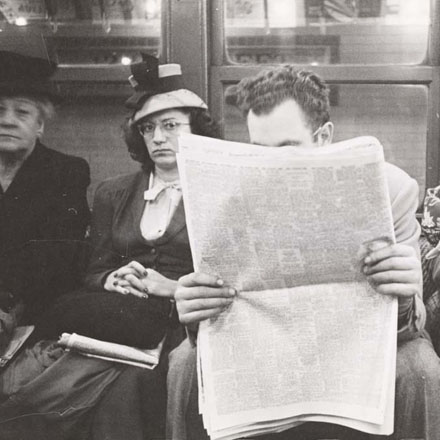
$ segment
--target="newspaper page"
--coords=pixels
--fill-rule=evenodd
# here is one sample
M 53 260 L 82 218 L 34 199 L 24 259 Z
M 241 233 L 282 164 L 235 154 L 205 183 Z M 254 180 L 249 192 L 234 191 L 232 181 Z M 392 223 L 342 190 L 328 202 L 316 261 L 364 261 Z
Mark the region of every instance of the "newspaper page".
M 76 351 L 86 356 L 99 358 L 115 362 L 124 363 L 151 369 L 155 368 L 158 365 L 164 341 L 163 339 L 155 349 L 141 349 L 114 343 L 102 341 L 76 334 L 63 333 L 58 343 L 70 350 Z
M 234 438 L 285 429 L 307 420 L 334 422 L 376 434 L 391 434 L 393 427 L 393 414 L 397 313 L 397 300 L 376 293 L 366 281 L 360 270 L 362 252 L 371 240 L 395 241 L 382 149 L 376 138 L 364 137 L 321 148 L 311 149 L 292 147 L 274 148 L 243 145 L 188 135 L 181 139 L 178 161 L 195 270 L 216 274 L 240 291 L 232 306 L 218 317 L 200 324 L 198 345 L 199 361 L 200 408 L 207 429 L 212 438 Z

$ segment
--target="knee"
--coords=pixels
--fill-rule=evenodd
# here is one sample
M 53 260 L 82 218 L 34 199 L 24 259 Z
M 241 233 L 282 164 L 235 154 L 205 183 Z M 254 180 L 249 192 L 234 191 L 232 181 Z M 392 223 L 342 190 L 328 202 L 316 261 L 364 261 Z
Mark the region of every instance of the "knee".
M 185 371 L 191 370 L 196 368 L 197 352 L 196 347 L 192 346 L 188 339 L 185 339 L 178 347 L 171 351 L 169 355 L 168 376 L 175 374 L 180 375 Z
M 425 384 L 440 384 L 440 360 L 436 354 L 429 340 L 422 338 L 418 338 L 412 341 L 409 341 L 399 346 L 397 353 L 397 362 L 396 375 L 398 383 L 417 382 L 422 382 Z

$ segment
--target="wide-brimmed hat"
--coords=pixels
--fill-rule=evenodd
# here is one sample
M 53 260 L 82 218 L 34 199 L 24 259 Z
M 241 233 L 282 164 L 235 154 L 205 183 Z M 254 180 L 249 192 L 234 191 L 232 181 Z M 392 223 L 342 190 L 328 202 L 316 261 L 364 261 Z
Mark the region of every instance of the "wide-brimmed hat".
M 147 54 L 142 54 L 142 62 L 131 65 L 131 74 L 129 81 L 136 92 L 126 101 L 126 106 L 135 110 L 132 121 L 136 122 L 147 116 L 160 111 L 187 107 L 208 109 L 204 102 L 198 95 L 184 87 L 180 64 L 173 64 L 159 65 L 158 59 Z
M 16 96 L 21 95 L 35 97 L 45 97 L 55 101 L 59 99 L 54 86 L 50 79 L 58 66 L 50 60 L 36 57 L 22 55 L 11 51 L 0 51 L 0 96 Z

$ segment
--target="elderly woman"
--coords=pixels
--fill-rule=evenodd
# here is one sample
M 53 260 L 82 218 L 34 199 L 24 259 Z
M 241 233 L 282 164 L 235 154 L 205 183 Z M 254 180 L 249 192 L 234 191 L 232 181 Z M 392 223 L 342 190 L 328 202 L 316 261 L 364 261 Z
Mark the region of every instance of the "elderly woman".
M 0 307 L 4 315 L 25 308 L 20 323 L 33 324 L 41 312 L 47 308 L 56 296 L 74 287 L 78 280 L 73 270 L 69 244 L 84 239 L 86 227 L 89 221 L 89 211 L 85 192 L 89 184 L 89 167 L 85 160 L 57 152 L 44 146 L 41 142 L 46 120 L 53 114 L 55 97 L 49 79 L 56 69 L 56 65 L 45 59 L 30 57 L 7 51 L 0 51 Z
M 16 325 L 35 324 L 43 311 L 47 309 L 59 295 L 78 286 L 79 278 L 73 251 L 84 238 L 90 215 L 86 197 L 86 191 L 90 181 L 88 164 L 85 160 L 64 154 L 48 148 L 41 143 L 45 123 L 54 111 L 54 102 L 58 99 L 49 80 L 57 66 L 48 60 L 26 56 L 7 51 L 0 51 L 0 336 L 2 348 L 7 345 Z M 39 351 L 28 348 L 4 366 L 3 358 L 0 376 L 0 438 L 28 438 L 20 436 L 22 431 L 1 422 L 15 416 L 17 405 L 10 405 L 11 399 L 20 398 L 17 392 L 37 372 L 44 370 L 47 357 L 39 356 Z M 39 438 L 34 426 L 29 432 L 29 438 Z M 24 397 L 23 405 L 29 404 Z
M 46 336 L 68 331 L 108 341 L 144 348 L 155 347 L 168 334 L 159 366 L 153 371 L 67 354 L 46 370 L 46 384 L 49 376 L 53 392 L 49 400 L 58 402 L 50 408 L 59 415 L 66 411 L 66 418 L 41 415 L 50 427 L 71 425 L 65 433 L 74 434 L 76 440 L 82 438 L 78 425 L 87 426 L 86 433 L 92 439 L 143 439 L 164 438 L 165 421 L 167 352 L 181 340 L 183 331 L 173 329 L 177 324 L 173 318 L 173 300 L 178 278 L 193 271 L 176 160 L 177 138 L 180 133 L 193 133 L 208 136 L 217 136 L 217 127 L 207 111 L 206 105 L 197 95 L 183 87 L 180 66 L 176 65 L 159 66 L 156 58 L 144 56 L 142 62 L 132 66 L 133 76 L 129 79 L 136 91 L 126 104 L 134 110 L 125 127 L 126 140 L 131 156 L 142 164 L 142 169 L 133 174 L 117 177 L 103 182 L 96 191 L 92 219 L 91 240 L 94 251 L 92 255 L 83 290 L 67 295 L 59 301 L 46 317 L 49 327 Z M 27 395 L 35 396 L 42 389 L 43 375 L 27 388 Z M 70 388 L 81 387 L 82 391 L 73 396 L 64 383 L 68 380 Z M 66 438 L 57 431 L 58 439 Z M 38 397 L 30 409 L 38 405 Z M 74 406 L 69 395 L 76 399 Z

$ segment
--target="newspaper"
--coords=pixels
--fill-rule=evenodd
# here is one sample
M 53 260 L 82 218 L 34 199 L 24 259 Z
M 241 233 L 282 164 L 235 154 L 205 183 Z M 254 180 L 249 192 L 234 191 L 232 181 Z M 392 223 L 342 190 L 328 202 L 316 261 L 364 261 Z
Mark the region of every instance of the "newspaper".
M 199 405 L 205 426 L 212 439 L 232 439 L 287 429 L 305 421 L 319 421 L 336 423 L 374 434 L 389 435 L 393 430 L 394 393 L 397 319 L 397 303 L 395 299 L 377 294 L 361 273 L 360 262 L 372 240 L 395 241 L 382 147 L 374 137 L 363 137 L 316 149 L 292 147 L 275 148 L 252 146 L 186 135 L 179 139 L 178 163 L 194 265 L 197 271 L 218 274 L 239 292 L 231 307 L 217 318 L 201 322 L 198 335 Z
M 140 349 L 119 344 L 102 341 L 76 334 L 63 333 L 58 342 L 62 346 L 86 356 L 98 358 L 115 362 L 123 363 L 149 369 L 153 369 L 158 365 L 164 341 L 163 339 L 155 349 Z

